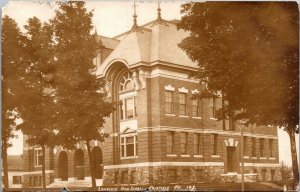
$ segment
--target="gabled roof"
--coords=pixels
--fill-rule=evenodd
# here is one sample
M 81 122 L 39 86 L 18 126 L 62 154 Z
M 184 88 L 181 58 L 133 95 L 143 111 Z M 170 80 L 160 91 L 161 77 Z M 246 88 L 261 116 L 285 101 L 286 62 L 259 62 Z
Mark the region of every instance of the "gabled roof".
M 106 37 L 104 36 L 97 35 L 96 38 L 98 43 L 99 41 L 99 44 L 101 40 L 102 45 L 106 48 L 111 49 L 115 49 L 117 45 L 118 45 L 120 41 L 118 39 Z
M 174 66 L 183 67 L 187 67 L 193 69 L 197 68 L 197 64 L 190 59 L 187 55 L 178 45 L 184 38 L 188 36 L 188 33 L 182 30 L 178 30 L 176 24 L 177 21 L 165 21 L 159 22 L 156 20 L 148 23 L 139 28 L 139 30 L 132 30 L 124 33 L 115 37 L 115 38 L 119 40 L 120 42 L 112 52 L 105 60 L 100 66 L 96 74 L 102 76 L 106 69 L 110 64 L 116 60 L 121 60 L 125 61 L 127 66 L 136 66 L 136 64 L 141 63 L 150 65 L 154 62 L 164 62 L 172 64 Z

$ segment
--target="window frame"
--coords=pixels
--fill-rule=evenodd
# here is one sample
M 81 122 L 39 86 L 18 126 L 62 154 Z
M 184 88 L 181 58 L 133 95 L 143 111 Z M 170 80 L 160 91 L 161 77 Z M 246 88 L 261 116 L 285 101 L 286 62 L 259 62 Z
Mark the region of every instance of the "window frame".
M 247 141 L 248 137 L 247 136 L 243 136 L 243 156 L 247 156 L 248 152 L 247 154 Z
M 201 150 L 202 144 L 202 134 L 200 133 L 195 133 L 194 136 L 194 155 L 202 155 L 202 148 Z
M 210 97 L 210 119 L 216 119 L 216 102 L 217 98 L 216 97 L 212 97 L 211 99 Z
M 274 153 L 274 149 L 273 151 L 274 147 L 274 140 L 273 139 L 269 139 L 269 157 L 275 157 Z
M 167 154 L 175 154 L 175 132 L 173 131 L 167 131 Z
M 126 159 L 137 158 L 138 156 L 138 144 L 137 135 L 136 133 L 132 134 L 132 133 L 130 134 L 124 134 L 120 136 L 120 159 Z M 133 156 L 127 156 L 128 145 L 132 145 L 133 144 L 133 154 L 134 152 Z M 133 143 L 127 143 L 127 139 L 133 137 Z
M 197 98 L 193 98 L 192 101 L 192 117 L 201 117 L 201 103 L 200 105 L 201 100 Z
M 40 147 L 35 147 L 34 150 L 34 167 L 42 167 L 42 163 L 43 155 L 42 148 Z M 42 159 L 39 159 L 40 158 Z
M 256 150 L 257 152 L 256 147 L 256 139 L 257 138 L 253 137 L 251 139 L 251 155 L 252 157 L 256 157 L 257 155 L 257 153 Z
M 181 151 L 181 155 L 187 155 L 188 153 L 188 132 L 181 132 L 180 134 L 181 148 L 180 146 Z
M 18 185 L 22 184 L 22 176 L 18 175 L 13 175 L 12 178 L 12 184 L 14 185 Z
M 264 138 L 260 138 L 259 141 L 259 143 L 260 147 L 259 145 L 260 150 L 259 155 L 260 153 L 260 157 L 265 157 L 265 139 Z
M 165 113 L 168 114 L 174 114 L 174 91 L 169 90 L 165 90 Z M 169 108 L 170 106 L 170 111 L 168 110 Z M 171 95 L 168 95 L 169 94 Z
M 120 116 L 119 114 L 120 121 L 124 121 L 129 120 L 136 119 L 137 115 L 137 104 L 136 100 L 137 100 L 136 92 L 135 91 L 130 93 L 124 94 L 119 94 L 119 101 L 121 101 L 120 108 L 119 106 L 119 110 Z M 133 116 L 130 118 L 128 118 L 128 110 L 127 103 L 126 101 L 130 99 L 132 99 L 133 106 L 132 109 L 133 110 L 132 113 Z
M 212 147 L 213 151 L 212 149 L 212 155 L 218 155 L 218 134 L 214 133 L 212 135 L 213 139 L 212 137 L 213 144 Z
M 181 92 L 179 92 L 179 115 L 183 116 L 187 116 L 188 115 L 187 110 L 187 93 Z

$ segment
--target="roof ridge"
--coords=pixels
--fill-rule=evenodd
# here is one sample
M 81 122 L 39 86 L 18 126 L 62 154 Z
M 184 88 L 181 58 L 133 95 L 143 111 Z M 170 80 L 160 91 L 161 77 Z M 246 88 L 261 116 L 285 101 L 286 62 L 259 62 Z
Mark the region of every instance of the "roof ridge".
M 158 21 L 157 20 L 158 19 L 153 20 L 144 24 L 138 27 L 141 28 L 145 29 L 145 27 Z M 174 20 L 167 20 L 161 19 L 165 22 L 171 24 L 176 25 L 176 19 Z M 131 29 L 127 31 L 113 37 L 111 38 L 118 38 L 130 32 L 131 30 Z M 146 28 L 146 29 L 151 30 L 151 29 Z

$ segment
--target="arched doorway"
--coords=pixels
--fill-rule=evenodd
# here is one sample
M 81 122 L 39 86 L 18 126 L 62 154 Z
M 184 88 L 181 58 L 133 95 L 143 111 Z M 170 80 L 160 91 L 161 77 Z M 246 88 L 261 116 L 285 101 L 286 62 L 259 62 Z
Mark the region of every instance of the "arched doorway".
M 77 149 L 75 152 L 74 157 L 74 175 L 76 179 L 77 177 L 77 180 L 84 180 L 84 154 L 82 150 L 81 149 Z
M 67 153 L 64 151 L 60 152 L 60 153 L 58 157 L 58 173 L 59 179 L 60 177 L 62 181 L 67 181 L 68 179 L 68 160 Z
M 102 151 L 100 147 L 93 147 L 92 151 L 93 157 L 94 160 L 93 165 L 95 172 L 95 178 L 98 179 L 102 179 L 103 177 L 103 166 Z

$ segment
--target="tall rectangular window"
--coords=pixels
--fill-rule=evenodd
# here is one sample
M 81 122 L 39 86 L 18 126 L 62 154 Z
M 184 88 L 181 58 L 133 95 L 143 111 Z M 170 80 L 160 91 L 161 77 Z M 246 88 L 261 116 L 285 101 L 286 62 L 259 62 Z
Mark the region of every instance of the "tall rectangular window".
M 34 165 L 37 166 L 42 166 L 42 149 L 40 148 L 35 148 L 34 151 Z
M 165 92 L 166 94 L 166 112 L 167 114 L 171 114 L 174 113 L 173 98 L 173 92 L 171 91 L 167 91 Z
M 216 118 L 216 98 L 211 98 L 210 101 L 210 118 Z
M 260 157 L 264 157 L 265 155 L 264 141 L 264 139 L 262 138 L 259 139 L 260 149 Z
M 273 139 L 269 139 L 269 157 L 274 157 L 273 146 L 274 148 L 273 143 Z
M 195 135 L 194 140 L 194 153 L 195 155 L 199 155 L 202 154 L 201 148 L 202 144 L 201 134 L 195 134 L 194 137 Z
M 200 100 L 198 99 L 192 99 L 192 113 L 193 117 L 200 117 L 201 113 L 200 115 L 201 112 L 200 111 Z
M 177 177 L 178 179 L 177 174 L 177 173 L 176 169 L 170 169 L 168 170 L 167 171 L 167 182 L 169 183 L 173 183 L 177 182 Z
M 137 116 L 136 111 L 136 98 L 134 97 L 130 97 L 132 98 L 128 98 L 121 100 L 120 109 L 120 119 L 122 120 L 127 119 L 131 119 Z
M 185 93 L 179 93 L 179 105 L 180 113 L 178 114 L 183 115 L 187 115 L 187 94 Z
M 131 184 L 136 184 L 136 177 L 137 179 L 136 175 L 136 171 L 131 171 Z
M 127 184 L 128 182 L 128 171 L 122 171 L 121 178 L 121 184 Z
M 181 154 L 187 154 L 188 142 L 188 133 L 181 133 Z
M 114 183 L 117 184 L 118 184 L 119 180 L 119 173 L 120 172 L 116 171 L 114 177 Z
M 244 136 L 243 139 L 243 155 L 246 156 L 247 156 L 248 152 L 247 154 L 247 136 Z
M 190 182 L 190 177 L 191 173 L 190 175 L 190 170 L 188 169 L 182 169 L 182 174 L 183 182 Z
M 121 157 L 133 157 L 137 156 L 137 136 L 122 136 L 121 139 Z
M 167 131 L 167 153 L 170 154 L 175 154 L 174 139 L 175 141 L 175 132 L 173 132 L 169 131 L 168 133 Z
M 134 117 L 134 99 L 132 98 L 127 98 L 129 99 L 125 99 L 126 113 L 126 119 L 130 119 Z
M 205 180 L 205 176 L 204 171 L 203 169 L 196 169 L 196 176 L 197 182 L 200 182 Z
M 256 138 L 252 137 L 251 139 L 252 147 L 252 157 L 256 157 Z
M 212 155 L 217 155 L 218 147 L 218 134 L 212 134 Z

